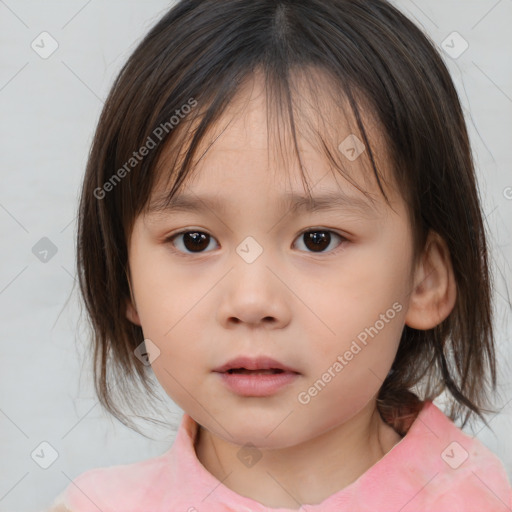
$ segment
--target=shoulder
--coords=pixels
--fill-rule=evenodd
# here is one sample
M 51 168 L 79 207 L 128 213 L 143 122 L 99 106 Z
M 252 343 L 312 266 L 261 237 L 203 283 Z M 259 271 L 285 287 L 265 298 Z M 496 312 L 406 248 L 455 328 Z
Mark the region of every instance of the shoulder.
M 440 507 L 448 507 L 452 510 L 485 510 L 490 512 L 508 510 L 512 507 L 512 489 L 504 466 L 501 460 L 478 439 L 464 432 L 433 403 L 429 403 L 414 425 L 413 440 L 410 447 L 415 449 L 415 455 L 419 457 L 425 470 L 424 474 L 426 487 L 424 491 L 430 490 L 430 497 L 426 498 L 433 511 Z
M 182 419 L 174 440 L 169 448 L 160 455 L 135 462 L 91 469 L 80 474 L 72 480 L 52 506 L 61 508 L 51 508 L 48 512 L 120 512 L 139 512 L 147 510 L 154 512 L 168 512 L 170 504 L 174 506 L 178 501 L 180 507 L 187 504 L 190 496 L 190 482 L 195 480 L 188 477 L 201 473 L 201 467 L 196 461 L 193 445 L 193 440 L 197 426 L 192 418 L 185 414 Z
M 149 489 L 153 490 L 154 498 L 158 496 L 159 489 L 165 488 L 164 481 L 168 480 L 167 467 L 164 455 L 133 463 L 91 469 L 78 475 L 56 499 L 47 512 L 96 512 L 100 510 L 104 512 L 114 512 L 122 509 L 125 512 L 131 512 L 137 504 L 144 503 L 148 498 L 147 494 Z
M 424 405 L 404 437 L 376 464 L 361 477 L 352 488 L 353 510 L 380 510 L 383 502 L 387 504 L 389 510 L 400 510 L 404 512 L 447 512 L 510 512 L 512 508 L 512 492 L 506 471 L 500 459 L 477 439 L 466 434 L 432 402 L 428 401 Z M 362 498 L 366 508 L 357 508 Z

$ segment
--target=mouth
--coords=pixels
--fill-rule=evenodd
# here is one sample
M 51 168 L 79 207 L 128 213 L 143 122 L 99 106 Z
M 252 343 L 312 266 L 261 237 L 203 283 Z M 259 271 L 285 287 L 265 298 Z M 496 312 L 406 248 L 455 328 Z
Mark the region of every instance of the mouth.
M 249 370 L 245 368 L 230 368 L 232 369 L 228 369 L 225 373 L 232 374 L 263 374 L 261 375 L 270 374 L 277 374 L 282 373 L 285 371 L 281 369 L 265 369 Z
M 259 356 L 257 357 L 241 355 L 230 360 L 223 365 L 216 368 L 212 371 L 219 373 L 230 374 L 238 374 L 255 375 L 259 374 L 264 375 L 271 375 L 284 373 L 293 374 L 299 374 L 299 372 L 293 368 L 282 363 L 268 356 Z
M 268 358 L 259 358 L 255 359 L 239 358 L 214 370 L 220 376 L 222 383 L 233 393 L 245 397 L 258 397 L 262 398 L 276 395 L 282 390 L 293 384 L 300 376 L 299 372 L 287 367 L 276 361 Z

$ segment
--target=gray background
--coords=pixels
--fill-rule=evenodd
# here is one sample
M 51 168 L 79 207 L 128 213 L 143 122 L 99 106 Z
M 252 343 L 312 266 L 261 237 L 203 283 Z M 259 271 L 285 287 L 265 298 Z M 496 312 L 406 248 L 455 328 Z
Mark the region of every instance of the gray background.
M 74 0 L 70 1 L 0 0 L 0 43 L 2 50 L 0 73 L 0 157 L 1 161 L 0 218 L 1 261 L 0 274 L 1 353 L 0 366 L 0 511 L 34 511 L 46 507 L 76 476 L 90 468 L 138 461 L 162 453 L 171 445 L 182 411 L 170 402 L 164 416 L 169 423 L 168 429 L 145 430 L 156 438 L 152 441 L 128 429 L 102 411 L 93 392 L 89 362 L 84 357 L 88 333 L 78 329 L 79 312 L 76 292 L 71 294 L 75 276 L 74 252 L 75 218 L 78 193 L 92 136 L 102 105 L 114 77 L 140 39 L 172 3 L 165 1 Z M 511 138 L 512 132 L 512 66 L 510 61 L 512 0 L 418 1 L 401 0 L 394 3 L 425 30 L 441 50 L 456 83 L 466 113 L 477 165 L 496 272 L 496 303 L 500 394 L 496 401 L 502 412 L 489 418 L 494 432 L 477 425 L 473 433 L 502 459 L 512 478 L 512 395 L 510 371 L 512 356 L 510 311 L 506 283 L 511 283 L 512 237 L 511 232 L 512 206 Z M 30 456 L 45 440 L 59 453 L 56 461 L 44 470 Z M 39 52 L 51 49 L 51 40 L 39 35 L 46 30 L 58 44 L 57 50 L 45 60 L 30 45 L 35 39 Z M 48 238 L 57 251 L 53 256 L 50 248 L 44 263 L 33 252 L 33 246 L 49 248 Z M 470 46 L 457 59 L 443 51 L 443 45 L 453 53 L 462 51 L 464 42 L 451 34 L 456 30 Z M 48 463 L 51 450 L 43 447 L 44 457 Z

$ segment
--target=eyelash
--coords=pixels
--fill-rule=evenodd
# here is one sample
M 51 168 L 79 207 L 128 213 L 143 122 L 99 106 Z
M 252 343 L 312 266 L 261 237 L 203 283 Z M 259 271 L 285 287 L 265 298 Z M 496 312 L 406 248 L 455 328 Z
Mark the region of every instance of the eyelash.
M 340 238 L 340 243 L 335 249 L 325 252 L 308 252 L 315 255 L 324 255 L 331 256 L 337 254 L 337 252 L 343 248 L 348 239 L 333 230 L 321 228 L 310 228 L 301 232 L 297 238 L 298 239 L 306 233 L 328 233 L 333 234 L 339 238 Z M 173 240 L 181 235 L 189 233 L 197 233 L 206 235 L 213 239 L 215 238 L 205 231 L 190 229 L 177 232 L 171 235 L 164 240 L 164 243 L 172 245 L 172 251 L 183 257 L 198 255 L 203 255 L 206 253 L 212 251 L 192 252 L 184 252 L 177 250 L 174 246 Z

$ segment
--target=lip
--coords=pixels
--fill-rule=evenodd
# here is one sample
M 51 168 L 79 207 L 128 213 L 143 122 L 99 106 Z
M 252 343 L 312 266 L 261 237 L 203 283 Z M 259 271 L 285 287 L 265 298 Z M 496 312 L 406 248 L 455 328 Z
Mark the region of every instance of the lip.
M 239 356 L 229 361 L 225 364 L 215 369 L 214 372 L 218 373 L 224 385 L 233 392 L 242 396 L 263 397 L 272 395 L 291 383 L 301 374 L 296 370 L 272 358 L 264 356 L 257 357 Z M 268 373 L 264 374 L 260 373 L 228 373 L 229 369 L 242 369 L 255 371 L 260 370 L 280 370 L 280 373 Z
M 233 359 L 232 359 L 223 365 L 213 370 L 215 372 L 224 373 L 231 369 L 235 369 L 244 368 L 248 370 L 265 370 L 278 369 L 284 372 L 299 374 L 298 371 L 272 358 L 265 356 L 252 357 L 248 356 L 239 356 Z

